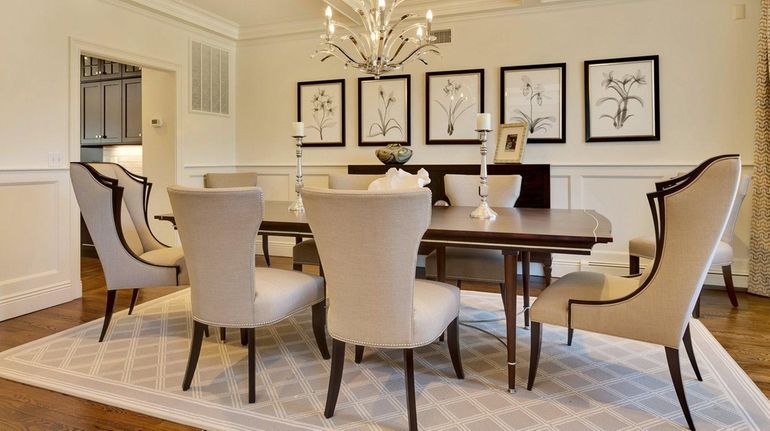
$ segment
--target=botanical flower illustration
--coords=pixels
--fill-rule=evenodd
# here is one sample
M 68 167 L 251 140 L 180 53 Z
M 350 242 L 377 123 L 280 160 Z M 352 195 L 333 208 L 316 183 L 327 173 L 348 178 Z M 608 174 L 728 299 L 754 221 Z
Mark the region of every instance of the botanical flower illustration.
M 379 105 L 378 110 L 379 122 L 370 124 L 368 135 L 370 137 L 381 136 L 385 137 L 392 130 L 398 130 L 403 137 L 403 131 L 402 127 L 396 119 L 390 117 L 391 115 L 390 111 L 393 105 L 397 100 L 393 92 L 390 93 L 387 97 L 382 86 L 379 86 L 378 92 L 379 98 Z
M 604 74 L 604 79 L 602 82 L 602 86 L 617 93 L 617 97 L 611 96 L 600 98 L 596 103 L 597 107 L 612 100 L 618 106 L 614 115 L 604 114 L 598 118 L 608 118 L 613 122 L 613 126 L 617 129 L 621 129 L 629 118 L 635 114 L 629 114 L 628 110 L 630 101 L 634 100 L 644 107 L 644 100 L 630 93 L 635 84 L 642 85 L 647 85 L 646 77 L 638 70 L 635 75 L 625 74 L 621 80 L 613 76 L 614 70 Z
M 308 127 L 319 132 L 320 138 L 322 141 L 324 138 L 324 129 L 334 127 L 337 123 L 332 119 L 336 108 L 335 107 L 331 95 L 327 94 L 326 89 L 318 89 L 316 93 L 311 100 L 313 107 L 313 116 L 315 124 Z
M 443 88 L 444 97 L 449 100 L 445 104 L 438 100 L 434 100 L 443 110 L 447 116 L 447 135 L 452 136 L 454 132 L 456 122 L 463 114 L 476 104 L 472 102 L 467 104 L 465 103 L 469 101 L 469 97 L 465 96 L 463 92 L 463 86 L 461 82 L 448 79 L 446 84 Z
M 511 118 L 511 122 L 516 122 L 525 121 L 529 126 L 529 133 L 532 134 L 538 131 L 547 132 L 549 128 L 553 126 L 556 120 L 554 116 L 549 115 L 537 117 L 534 116 L 534 105 L 542 106 L 543 100 L 546 96 L 541 84 L 537 84 L 533 85 L 530 78 L 526 74 L 522 78 L 523 85 L 522 88 L 522 95 L 529 98 L 530 109 L 528 114 L 519 109 L 514 110 L 519 114 Z

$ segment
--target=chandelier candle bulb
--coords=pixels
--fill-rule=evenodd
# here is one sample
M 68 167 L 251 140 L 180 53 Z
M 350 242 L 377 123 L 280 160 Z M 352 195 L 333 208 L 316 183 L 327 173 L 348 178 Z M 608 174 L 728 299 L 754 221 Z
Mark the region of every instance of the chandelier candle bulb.
M 305 136 L 304 127 L 304 123 L 302 122 L 293 122 L 292 125 L 293 137 L 303 137 Z

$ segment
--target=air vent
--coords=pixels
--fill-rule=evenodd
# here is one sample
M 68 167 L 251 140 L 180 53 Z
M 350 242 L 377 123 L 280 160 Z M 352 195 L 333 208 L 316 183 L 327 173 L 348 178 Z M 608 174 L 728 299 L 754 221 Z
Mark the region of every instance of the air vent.
M 229 114 L 229 53 L 224 50 L 193 41 L 191 45 L 191 109 L 194 111 L 221 114 Z
M 431 31 L 431 36 L 435 37 L 435 44 L 447 44 L 452 42 L 452 33 L 451 29 L 445 29 L 439 30 Z

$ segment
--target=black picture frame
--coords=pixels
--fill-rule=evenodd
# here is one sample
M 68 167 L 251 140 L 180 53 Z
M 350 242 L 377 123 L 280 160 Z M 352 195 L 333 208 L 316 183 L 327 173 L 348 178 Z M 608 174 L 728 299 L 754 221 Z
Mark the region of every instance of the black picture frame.
M 371 77 L 362 77 L 358 79 L 358 146 L 380 147 L 393 143 L 397 143 L 403 146 L 411 146 L 411 140 L 411 75 L 406 74 L 402 75 L 395 75 L 383 76 L 378 79 Z M 363 85 L 368 82 L 382 82 L 391 80 L 405 80 L 406 110 L 406 135 L 404 140 L 390 140 L 368 141 L 364 141 L 362 106 Z
M 615 58 L 600 60 L 589 60 L 584 62 L 584 92 L 585 114 L 585 136 L 586 142 L 621 142 L 644 141 L 660 141 L 660 107 L 659 84 L 659 56 L 656 55 Z M 620 63 L 642 63 L 644 62 L 653 62 L 651 67 L 653 78 L 651 94 L 654 101 L 653 106 L 653 112 L 651 116 L 654 125 L 652 125 L 653 133 L 648 135 L 643 135 L 635 134 L 615 136 L 595 136 L 592 134 L 591 119 L 592 115 L 591 110 L 592 106 L 591 87 L 591 67 L 597 65 L 608 65 Z
M 499 112 L 500 118 L 500 124 L 510 123 L 518 120 L 506 118 L 506 91 L 507 85 L 506 78 L 509 72 L 521 72 L 529 70 L 560 69 L 560 101 L 561 105 L 560 114 L 561 118 L 557 125 L 559 128 L 559 137 L 555 138 L 548 137 L 542 138 L 532 137 L 533 131 L 529 130 L 530 136 L 527 141 L 528 144 L 551 144 L 566 143 L 566 136 L 567 110 L 566 95 L 567 91 L 566 82 L 566 63 L 554 63 L 527 65 L 500 67 L 500 108 Z
M 303 81 L 297 83 L 297 121 L 302 122 L 302 88 L 325 85 L 331 85 L 340 84 L 340 90 L 340 139 L 339 141 L 335 140 L 331 142 L 313 142 L 306 139 L 303 142 L 303 147 L 342 147 L 346 146 L 346 104 L 345 79 L 334 79 L 330 80 Z
M 438 77 L 443 77 L 455 75 L 470 75 L 475 74 L 479 75 L 478 89 L 479 93 L 477 96 L 478 103 L 477 108 L 474 112 L 476 114 L 484 112 L 485 94 L 485 69 L 466 69 L 464 70 L 455 70 L 447 71 L 427 72 L 425 82 L 425 141 L 426 145 L 479 145 L 478 137 L 474 138 L 460 139 L 432 139 L 431 136 L 431 79 Z M 471 123 L 475 125 L 475 114 L 471 118 Z

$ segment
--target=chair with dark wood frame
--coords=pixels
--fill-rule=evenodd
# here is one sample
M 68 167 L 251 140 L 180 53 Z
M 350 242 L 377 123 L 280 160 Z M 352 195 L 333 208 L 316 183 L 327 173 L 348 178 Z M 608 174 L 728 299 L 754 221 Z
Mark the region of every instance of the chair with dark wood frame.
M 246 333 L 248 348 L 248 364 L 249 404 L 256 401 L 255 380 L 256 354 L 255 329 L 276 323 L 307 308 L 311 308 L 314 335 L 322 358 L 329 359 L 325 331 L 325 313 L 324 282 L 322 278 L 296 271 L 254 266 L 255 241 L 262 219 L 264 201 L 261 189 L 255 187 L 241 188 L 195 189 L 175 186 L 168 189 L 169 195 L 181 241 L 185 248 L 190 279 L 193 326 L 193 335 L 188 362 L 182 385 L 184 391 L 190 388 L 199 357 L 204 334 L 208 326 L 238 328 Z
M 70 175 L 74 192 L 84 220 L 92 238 L 105 275 L 108 293 L 104 320 L 99 338 L 100 342 L 104 340 L 113 314 L 117 290 L 133 289 L 128 314 L 132 314 L 140 288 L 174 286 L 186 283 L 187 275 L 184 266 L 184 255 L 181 247 L 170 247 L 157 240 L 148 223 L 147 213 L 152 185 L 147 178 L 134 174 L 115 163 L 87 163 L 75 162 L 70 164 Z
M 724 155 L 707 160 L 691 172 L 676 178 L 656 184 L 656 191 L 647 195 L 654 223 L 657 252 L 652 266 L 645 274 L 629 277 L 620 277 L 588 272 L 573 272 L 556 281 L 538 297 L 531 309 L 532 325 L 530 363 L 528 389 L 532 389 L 537 371 L 542 341 L 542 323 L 566 326 L 571 340 L 574 328 L 651 343 L 664 346 L 671 378 L 685 418 L 691 430 L 695 428 L 686 399 L 679 361 L 679 347 L 682 342 L 698 380 L 702 380 L 693 350 L 689 326 L 689 320 L 720 239 L 724 232 L 739 185 L 741 164 L 739 155 Z
M 458 318 L 460 302 L 459 288 L 435 281 L 415 280 L 417 254 L 420 242 L 430 223 L 432 209 L 430 192 L 426 189 L 412 189 L 408 191 L 359 191 L 304 188 L 302 192 L 307 220 L 314 235 L 326 278 L 329 309 L 327 320 L 328 331 L 333 340 L 331 368 L 325 413 L 326 418 L 333 417 L 342 380 L 346 343 L 374 348 L 403 350 L 404 357 L 409 430 L 417 430 L 416 399 L 414 377 L 413 349 L 433 343 L 446 329 L 450 356 L 457 378 L 464 378 L 460 355 Z

